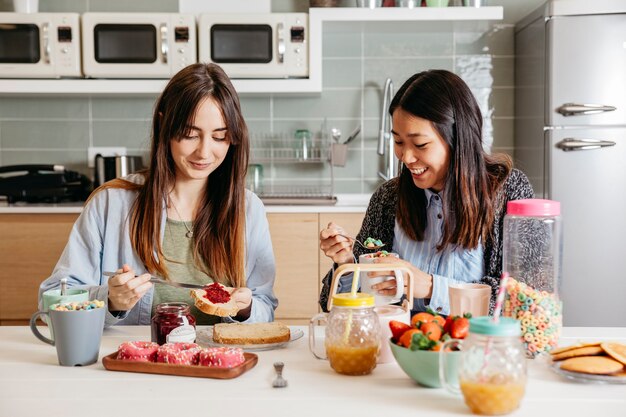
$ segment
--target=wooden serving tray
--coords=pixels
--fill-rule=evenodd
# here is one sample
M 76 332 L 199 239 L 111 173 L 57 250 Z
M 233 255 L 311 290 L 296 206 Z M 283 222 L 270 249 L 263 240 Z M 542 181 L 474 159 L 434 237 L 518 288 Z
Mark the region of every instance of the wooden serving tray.
M 258 361 L 258 357 L 255 353 L 244 352 L 245 361 L 242 364 L 232 368 L 221 368 L 197 365 L 184 365 L 161 363 L 120 360 L 117 359 L 118 352 L 117 351 L 102 358 L 103 365 L 107 370 L 116 371 L 146 373 L 182 376 L 223 379 L 231 379 L 239 376 L 255 366 Z

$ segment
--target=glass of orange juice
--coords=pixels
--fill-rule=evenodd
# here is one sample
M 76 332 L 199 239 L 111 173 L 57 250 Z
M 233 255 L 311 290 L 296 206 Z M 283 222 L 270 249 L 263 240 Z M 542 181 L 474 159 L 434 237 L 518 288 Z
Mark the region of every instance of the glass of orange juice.
M 496 322 L 490 317 L 485 316 L 470 319 L 470 331 L 465 341 L 449 340 L 442 347 L 440 354 L 440 379 L 444 387 L 451 392 L 463 395 L 466 404 L 474 414 L 485 415 L 502 415 L 510 413 L 518 408 L 524 395 L 527 375 L 525 352 L 520 336 L 520 326 L 519 321 L 511 318 L 501 318 Z M 455 344 L 461 346 L 462 350 L 459 368 L 459 386 L 453 386 L 446 380 L 446 348 Z

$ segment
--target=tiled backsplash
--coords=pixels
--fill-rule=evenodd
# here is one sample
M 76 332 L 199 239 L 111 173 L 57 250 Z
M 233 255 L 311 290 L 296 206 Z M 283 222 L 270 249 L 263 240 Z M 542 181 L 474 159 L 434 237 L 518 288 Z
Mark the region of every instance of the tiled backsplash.
M 250 132 L 292 132 L 302 128 L 317 132 L 326 118 L 329 127 L 339 127 L 345 139 L 357 124 L 363 125 L 362 134 L 350 144 L 346 166 L 334 168 L 335 191 L 339 193 L 370 193 L 381 183 L 376 174 L 381 168 L 381 159 L 376 153 L 378 126 L 381 109 L 381 90 L 386 77 L 392 77 L 396 90 L 413 73 L 427 69 L 441 68 L 455 71 L 470 85 L 478 100 L 485 118 L 485 145 L 493 152 L 513 153 L 513 72 L 514 60 L 513 29 L 512 25 L 500 25 L 485 33 L 462 29 L 443 23 L 408 22 L 404 23 L 325 24 L 323 38 L 323 90 L 321 96 L 294 97 L 269 95 L 240 98 Z M 0 165 L 27 163 L 48 163 L 59 164 L 87 173 L 87 147 L 92 146 L 126 146 L 129 154 L 145 154 L 148 148 L 152 110 L 156 97 L 85 97 L 68 98 L 56 97 L 34 98 L 0 97 Z M 176 11 L 179 3 L 175 0 L 40 0 L 40 11 Z M 329 164 L 316 166 L 291 164 L 265 169 L 265 178 L 297 183 L 305 178 L 329 175 Z M 273 0 L 274 11 L 305 11 L 307 2 L 299 0 Z M 10 10 L 10 1 L 0 0 L 0 10 Z

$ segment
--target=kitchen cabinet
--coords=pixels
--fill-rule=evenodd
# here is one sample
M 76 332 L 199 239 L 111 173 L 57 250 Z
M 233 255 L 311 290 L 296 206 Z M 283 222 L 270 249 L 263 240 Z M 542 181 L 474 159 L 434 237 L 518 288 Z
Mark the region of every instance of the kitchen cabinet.
M 52 271 L 66 243 L 73 224 L 79 213 L 0 213 L 0 307 L 0 325 L 26 325 L 30 317 L 37 309 L 37 298 L 39 285 Z M 288 324 L 306 324 L 310 318 L 318 312 L 318 298 L 321 279 L 331 266 L 331 262 L 319 249 L 319 231 L 331 221 L 343 226 L 354 237 L 360 228 L 364 212 L 299 212 L 269 212 L 268 218 L 272 242 L 276 260 L 276 272 L 275 292 L 280 301 L 275 318 Z
M 30 317 L 37 309 L 38 288 L 43 279 L 49 276 L 64 248 L 73 224 L 78 216 L 77 214 L 0 214 L 0 324 L 26 324 Z
M 276 278 L 274 288 L 279 301 L 279 305 L 275 313 L 276 319 L 287 323 L 303 323 L 318 312 L 317 305 L 317 298 L 319 293 L 318 244 L 316 238 L 319 232 L 318 213 L 268 213 L 268 218 L 273 248 L 276 260 Z

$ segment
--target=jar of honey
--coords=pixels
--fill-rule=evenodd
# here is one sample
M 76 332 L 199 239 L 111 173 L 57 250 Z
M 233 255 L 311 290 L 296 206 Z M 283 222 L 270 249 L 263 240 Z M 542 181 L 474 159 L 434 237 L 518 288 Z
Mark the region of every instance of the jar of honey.
M 365 375 L 371 373 L 376 366 L 380 348 L 380 326 L 378 318 L 374 310 L 375 304 L 373 295 L 358 293 L 334 294 L 332 301 L 332 308 L 330 313 L 321 313 L 311 319 L 309 327 L 309 345 L 312 352 L 318 359 L 328 359 L 332 369 L 341 374 L 350 375 Z M 326 355 L 316 353 L 314 324 L 318 322 L 326 322 L 324 347 Z
M 190 313 L 190 305 L 180 302 L 172 302 L 170 303 L 162 303 L 157 305 L 156 312 L 151 321 L 151 340 L 161 345 L 167 342 L 182 342 L 191 343 L 195 342 L 196 336 L 195 328 L 196 320 L 194 316 Z
M 468 337 L 464 341 L 450 340 L 444 343 L 441 350 L 440 380 L 445 388 L 454 393 L 462 393 L 466 404 L 473 413 L 483 415 L 501 415 L 510 413 L 518 408 L 524 395 L 527 375 L 525 350 L 520 337 L 521 333 L 519 321 L 511 318 L 501 318 L 495 322 L 492 317 L 484 316 L 471 319 Z M 450 385 L 446 378 L 446 370 L 447 366 L 445 349 L 452 344 L 461 345 L 461 354 L 458 375 L 460 387 Z

